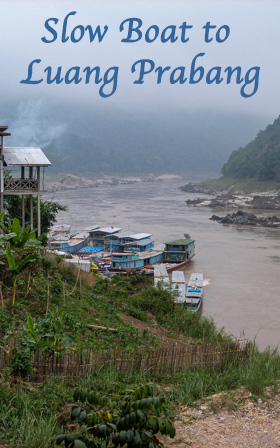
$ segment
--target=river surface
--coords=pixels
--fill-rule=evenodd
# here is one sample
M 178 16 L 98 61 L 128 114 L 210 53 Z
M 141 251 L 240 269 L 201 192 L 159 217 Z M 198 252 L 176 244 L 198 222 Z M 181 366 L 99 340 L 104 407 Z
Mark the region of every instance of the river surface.
M 177 188 L 192 179 L 176 179 L 153 182 L 134 183 L 129 185 L 105 186 L 97 188 L 86 188 L 68 191 L 57 191 L 54 200 L 69 207 L 69 211 L 59 214 L 58 223 L 71 224 L 71 231 L 83 230 L 95 224 L 102 226 L 112 225 L 120 227 L 124 230 L 152 233 L 156 244 L 184 237 L 184 233 L 189 233 L 196 241 L 196 255 L 193 261 L 185 270 L 187 278 L 191 272 L 202 272 L 206 280 L 203 309 L 203 314 L 213 317 L 218 327 L 224 327 L 226 331 L 237 337 L 244 336 L 250 339 L 256 338 L 257 344 L 262 349 L 269 345 L 276 348 L 280 341 L 280 230 L 266 228 L 222 225 L 209 219 L 212 214 L 219 212 L 208 208 L 188 207 L 185 203 L 185 199 L 196 198 L 198 194 L 184 193 Z M 50 200 L 53 194 L 45 194 L 43 198 Z M 222 215 L 227 213 L 219 211 Z

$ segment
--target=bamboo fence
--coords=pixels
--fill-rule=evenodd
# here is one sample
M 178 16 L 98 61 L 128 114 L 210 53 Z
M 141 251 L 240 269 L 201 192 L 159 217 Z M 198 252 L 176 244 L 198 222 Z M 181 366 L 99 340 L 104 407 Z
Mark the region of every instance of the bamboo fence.
M 27 381 L 39 383 L 54 375 L 75 379 L 100 372 L 104 369 L 110 368 L 122 372 L 146 372 L 162 374 L 168 374 L 194 367 L 199 368 L 207 366 L 211 366 L 216 369 L 227 363 L 240 362 L 248 358 L 252 344 L 245 340 L 240 341 L 207 345 L 173 345 L 167 348 L 161 348 L 147 350 L 140 349 L 133 351 L 129 351 L 121 349 L 108 351 L 104 351 L 82 348 L 74 351 L 69 351 L 58 356 L 48 354 L 40 351 L 36 351 L 31 359 L 32 369 L 25 377 Z M 12 363 L 12 355 L 14 347 L 10 346 L 8 351 L 0 351 L 0 372 L 5 368 L 10 367 Z

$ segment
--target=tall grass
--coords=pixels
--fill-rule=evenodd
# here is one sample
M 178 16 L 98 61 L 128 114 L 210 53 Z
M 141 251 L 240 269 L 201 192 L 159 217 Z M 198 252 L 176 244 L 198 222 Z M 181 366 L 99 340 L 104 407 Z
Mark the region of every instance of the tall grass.
M 215 369 L 208 367 L 201 369 L 192 369 L 188 371 L 177 373 L 173 375 L 173 384 L 170 390 L 170 400 L 179 403 L 189 403 L 223 391 L 230 391 L 243 386 L 249 390 L 253 395 L 258 396 L 265 395 L 265 390 L 266 386 L 272 386 L 275 392 L 278 390 L 280 375 L 280 357 L 276 350 L 271 351 L 270 348 L 261 353 L 256 349 L 251 351 L 248 361 L 237 364 L 228 364 L 220 369 Z
M 56 408 L 60 409 L 67 399 L 67 402 L 71 396 L 70 392 L 72 388 L 67 387 L 65 382 L 54 382 L 53 380 L 40 387 L 32 387 L 28 390 L 19 387 L 7 388 L 7 384 L 0 382 L 0 434 L 1 440 L 7 440 L 12 447 L 27 448 L 44 448 L 48 445 L 50 438 L 58 432 L 59 428 L 56 412 Z

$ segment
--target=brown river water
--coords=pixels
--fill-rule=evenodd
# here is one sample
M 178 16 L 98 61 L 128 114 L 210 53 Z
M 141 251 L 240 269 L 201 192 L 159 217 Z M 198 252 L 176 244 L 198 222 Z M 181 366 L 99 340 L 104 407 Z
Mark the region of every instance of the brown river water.
M 184 193 L 177 189 L 191 179 L 176 179 L 93 188 L 86 188 L 68 191 L 57 191 L 54 200 L 68 206 L 69 210 L 59 215 L 57 222 L 71 224 L 71 231 L 83 230 L 95 224 L 102 226 L 109 225 L 119 226 L 124 230 L 152 233 L 156 244 L 183 237 L 184 233 L 189 233 L 196 241 L 196 254 L 194 260 L 185 270 L 187 279 L 191 272 L 203 272 L 205 279 L 203 313 L 208 316 L 212 316 L 219 328 L 224 327 L 226 331 L 237 337 L 241 335 L 251 339 L 255 338 L 259 347 L 263 349 L 268 345 L 274 347 L 278 346 L 280 339 L 280 229 L 223 225 L 209 220 L 213 213 L 224 215 L 225 211 L 194 207 L 188 207 L 185 203 L 185 199 L 196 198 L 198 194 Z M 49 193 L 42 198 L 50 200 L 53 195 Z

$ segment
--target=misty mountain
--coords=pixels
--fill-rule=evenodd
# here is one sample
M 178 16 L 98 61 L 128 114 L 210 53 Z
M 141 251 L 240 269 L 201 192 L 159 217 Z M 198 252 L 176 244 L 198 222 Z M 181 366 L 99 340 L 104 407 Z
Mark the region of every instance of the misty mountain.
M 232 152 L 228 160 L 222 167 L 222 173 L 224 176 L 238 178 L 255 178 L 259 180 L 271 180 L 280 182 L 280 115 L 271 125 L 267 126 L 265 130 L 259 132 L 254 140 L 253 140 L 244 147 L 240 147 L 239 149 Z
M 252 115 L 236 113 L 199 112 L 194 113 L 170 110 L 166 113 L 148 110 L 144 113 L 128 113 L 121 111 L 113 111 L 109 114 L 101 111 L 83 111 L 73 119 L 67 123 L 67 130 L 56 137 L 44 148 L 53 165 L 52 170 L 77 173 L 135 174 L 158 173 L 201 173 L 218 172 L 234 148 L 248 142 L 264 122 L 263 118 Z

